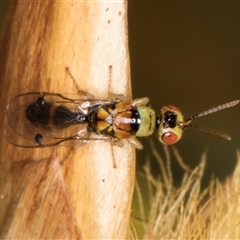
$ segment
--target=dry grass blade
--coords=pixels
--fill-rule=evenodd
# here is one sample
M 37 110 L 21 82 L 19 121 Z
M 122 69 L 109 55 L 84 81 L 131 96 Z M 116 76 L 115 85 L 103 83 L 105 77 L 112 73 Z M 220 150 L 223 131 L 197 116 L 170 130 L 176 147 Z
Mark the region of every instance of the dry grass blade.
M 145 187 L 139 188 L 136 194 L 135 204 L 139 204 L 141 209 L 141 213 L 133 212 L 140 216 L 137 218 L 133 215 L 132 230 L 135 225 L 133 239 L 240 239 L 240 233 L 239 222 L 240 213 L 239 209 L 240 203 L 240 190 L 239 186 L 240 166 L 240 155 L 238 152 L 238 157 L 239 161 L 233 176 L 223 184 L 220 183 L 216 180 L 212 180 L 210 186 L 202 192 L 200 191 L 201 179 L 203 175 L 206 155 L 203 154 L 201 163 L 195 169 L 191 170 L 187 167 L 181 159 L 178 160 L 180 164 L 186 170 L 182 183 L 181 189 L 175 189 L 171 184 L 173 179 L 165 179 L 172 176 L 166 173 L 167 169 L 163 171 L 165 177 L 162 177 L 161 180 L 154 180 L 151 174 L 150 165 L 147 163 L 145 167 L 145 174 L 138 175 L 138 181 L 145 182 Z M 153 152 L 159 163 L 161 170 L 163 166 L 161 157 L 153 147 Z M 180 156 L 176 149 L 174 149 L 176 157 Z M 152 201 L 147 201 L 148 197 Z M 140 198 L 142 200 L 137 203 Z

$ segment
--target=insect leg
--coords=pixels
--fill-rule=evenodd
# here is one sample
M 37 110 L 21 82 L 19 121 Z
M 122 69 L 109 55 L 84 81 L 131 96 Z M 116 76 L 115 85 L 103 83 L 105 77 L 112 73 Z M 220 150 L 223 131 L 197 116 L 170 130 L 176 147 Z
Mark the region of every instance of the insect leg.
M 138 106 L 144 106 L 149 102 L 149 98 L 145 97 L 145 98 L 136 99 L 131 102 L 133 104 L 131 105 L 135 107 Z
M 70 67 L 66 67 L 66 71 L 68 75 L 69 75 L 73 82 L 76 88 L 79 95 L 82 96 L 86 97 L 87 99 L 94 100 L 95 98 L 95 96 L 85 91 L 79 89 L 76 81 L 74 77 L 69 68 Z
M 113 149 L 113 145 L 111 144 L 110 148 L 111 146 L 111 150 L 112 160 L 113 168 L 116 168 L 117 167 L 115 159 L 115 157 Z

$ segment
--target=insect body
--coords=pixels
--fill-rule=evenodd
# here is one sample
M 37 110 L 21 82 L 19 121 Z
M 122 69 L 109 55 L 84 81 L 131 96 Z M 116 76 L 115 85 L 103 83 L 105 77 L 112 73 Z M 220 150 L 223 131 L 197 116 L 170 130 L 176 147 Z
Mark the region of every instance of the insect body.
M 34 92 L 19 95 L 12 99 L 7 108 L 8 123 L 5 133 L 8 141 L 14 145 L 22 147 L 39 147 L 54 146 L 60 144 L 74 146 L 83 144 L 91 140 L 102 140 L 111 141 L 115 144 L 121 146 L 122 144 L 121 139 L 127 139 L 138 148 L 142 148 L 141 144 L 134 136 L 148 136 L 152 134 L 155 128 L 156 119 L 155 112 L 150 108 L 144 105 L 148 102 L 147 98 L 126 102 L 122 100 L 122 97 L 118 97 L 104 100 L 96 99 L 88 93 L 82 92 L 82 96 L 71 94 L 64 95 L 55 93 L 40 93 Z
M 16 146 L 25 147 L 43 147 L 60 145 L 68 145 L 74 147 L 79 146 L 90 141 L 97 141 L 101 140 L 110 141 L 116 145 L 122 146 L 123 144 L 121 140 L 126 139 L 138 149 L 142 149 L 143 147 L 136 137 L 145 137 L 151 135 L 156 129 L 159 141 L 165 144 L 173 144 L 181 138 L 183 130 L 188 127 L 193 127 L 205 131 L 209 131 L 230 140 L 228 135 L 218 131 L 199 127 L 191 124 L 193 119 L 199 117 L 236 105 L 239 101 L 238 100 L 224 104 L 191 117 L 186 121 L 183 120 L 183 115 L 179 109 L 171 105 L 163 107 L 160 111 L 159 117 L 152 108 L 146 106 L 149 100 L 148 98 L 137 99 L 130 102 L 124 100 L 122 96 L 102 100 L 96 99 L 88 93 L 82 91 L 80 95 L 72 94 L 44 93 L 32 92 L 19 95 L 12 99 L 8 105 L 7 110 L 8 123 L 6 127 L 5 134 L 9 142 Z

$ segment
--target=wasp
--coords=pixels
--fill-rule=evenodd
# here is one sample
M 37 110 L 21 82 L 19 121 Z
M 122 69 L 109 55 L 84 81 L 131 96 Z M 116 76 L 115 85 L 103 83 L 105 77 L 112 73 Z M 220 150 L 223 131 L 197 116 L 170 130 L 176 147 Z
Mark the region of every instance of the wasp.
M 149 99 L 145 97 L 131 101 L 126 101 L 122 95 L 106 99 L 97 99 L 92 95 L 83 91 L 78 94 L 65 94 L 42 92 L 31 92 L 22 94 L 15 97 L 11 100 L 7 107 L 7 125 L 5 131 L 6 138 L 12 144 L 19 147 L 35 148 L 48 147 L 59 145 L 78 147 L 90 141 L 109 141 L 115 145 L 123 146 L 122 140 L 125 139 L 138 149 L 144 148 L 137 138 L 150 136 L 156 131 L 158 139 L 162 144 L 173 144 L 180 140 L 185 129 L 190 127 L 216 134 L 228 140 L 232 139 L 228 135 L 220 131 L 196 126 L 192 124 L 192 120 L 224 109 L 232 107 L 239 103 L 239 100 L 232 101 L 192 116 L 185 121 L 181 112 L 177 107 L 170 105 L 162 107 L 158 115 L 151 107 L 147 106 Z

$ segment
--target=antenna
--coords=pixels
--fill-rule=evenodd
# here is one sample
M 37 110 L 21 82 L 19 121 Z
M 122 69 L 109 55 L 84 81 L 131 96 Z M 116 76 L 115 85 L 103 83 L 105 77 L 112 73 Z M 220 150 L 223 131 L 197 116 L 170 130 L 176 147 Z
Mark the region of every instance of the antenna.
M 199 118 L 216 112 L 222 110 L 232 107 L 238 104 L 239 102 L 239 100 L 235 100 L 212 108 L 204 111 L 192 116 L 186 121 L 182 123 L 182 128 L 185 129 L 189 127 L 191 127 L 201 131 L 208 132 L 219 136 L 227 140 L 231 140 L 231 137 L 227 134 L 218 130 L 213 129 L 199 126 L 192 124 L 191 124 L 193 119 Z

